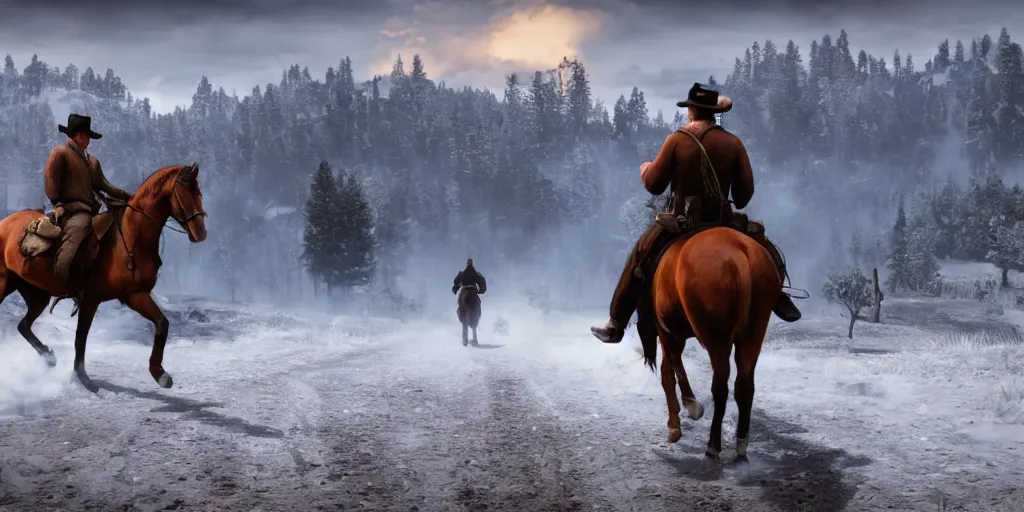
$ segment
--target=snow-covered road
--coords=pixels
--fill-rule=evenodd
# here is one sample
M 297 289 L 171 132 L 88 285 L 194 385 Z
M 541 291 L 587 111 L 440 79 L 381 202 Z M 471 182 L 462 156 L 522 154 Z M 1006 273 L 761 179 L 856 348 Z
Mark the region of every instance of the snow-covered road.
M 4 304 L 2 320 L 12 326 L 0 339 L 0 510 L 645 510 L 782 510 L 1017 510 L 1023 501 L 1024 449 L 1024 349 L 1018 341 L 945 337 L 910 327 L 857 325 L 864 343 L 887 344 L 896 354 L 851 355 L 842 319 L 812 314 L 798 325 L 774 325 L 760 363 L 748 465 L 708 470 L 701 464 L 710 418 L 710 373 L 706 354 L 692 342 L 685 356 L 692 383 L 709 412 L 698 422 L 684 421 L 682 442 L 666 445 L 666 410 L 659 378 L 643 367 L 631 339 L 614 347 L 592 340 L 586 327 L 601 315 L 541 314 L 526 308 L 485 303 L 480 348 L 461 347 L 457 321 L 395 323 L 376 319 L 291 315 L 217 305 L 184 309 L 178 316 L 194 318 L 187 329 L 173 328 L 164 364 L 177 380 L 174 389 L 162 390 L 148 377 L 145 323 L 106 305 L 91 339 L 87 364 L 101 391 L 90 395 L 70 375 L 72 323 L 56 316 L 44 316 L 36 332 L 58 352 L 59 366 L 49 370 L 12 328 L 17 306 Z M 731 457 L 736 408 L 730 400 L 725 429 L 726 457 Z M 498 314 L 510 322 L 507 336 L 490 328 Z

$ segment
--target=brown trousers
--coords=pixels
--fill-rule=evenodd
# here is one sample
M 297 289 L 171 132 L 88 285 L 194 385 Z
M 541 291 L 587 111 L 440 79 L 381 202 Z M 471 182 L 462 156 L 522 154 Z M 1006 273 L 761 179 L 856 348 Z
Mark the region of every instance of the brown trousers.
M 71 277 L 72 266 L 76 255 L 86 239 L 92 232 L 92 215 L 88 212 L 81 211 L 72 214 L 62 220 L 62 231 L 60 243 L 56 252 L 54 266 L 55 277 L 61 284 L 68 284 Z
M 662 245 L 670 236 L 658 223 L 652 223 L 637 241 L 627 260 L 614 293 L 610 306 L 610 318 L 614 319 L 620 327 L 625 327 L 633 313 L 638 307 L 646 283 L 652 279 L 655 269 L 650 260 L 654 251 L 660 250 Z

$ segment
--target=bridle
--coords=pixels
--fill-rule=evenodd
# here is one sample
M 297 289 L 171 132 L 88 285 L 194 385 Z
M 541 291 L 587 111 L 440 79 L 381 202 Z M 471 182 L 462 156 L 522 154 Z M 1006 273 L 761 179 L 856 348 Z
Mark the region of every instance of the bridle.
M 201 209 L 194 210 L 186 214 L 184 218 L 180 218 L 176 215 L 172 206 L 169 216 L 177 222 L 181 228 L 180 230 L 170 226 L 166 226 L 166 220 L 160 221 L 140 208 L 133 206 L 129 202 L 124 202 L 125 207 L 140 214 L 158 224 L 162 228 L 167 227 L 173 231 L 187 235 L 190 239 L 194 241 L 193 235 L 188 231 L 187 224 L 193 220 L 200 217 L 207 218 L 207 213 Z M 134 250 L 129 248 L 123 231 L 121 216 L 116 216 L 116 226 L 123 245 L 128 256 L 128 260 L 127 265 L 129 270 L 133 272 L 133 280 L 134 278 L 134 271 L 136 267 Z M 189 187 L 189 184 L 179 177 L 175 177 L 172 191 L 174 200 L 176 201 L 180 209 L 184 209 L 184 204 L 181 200 L 178 189 L 181 187 Z

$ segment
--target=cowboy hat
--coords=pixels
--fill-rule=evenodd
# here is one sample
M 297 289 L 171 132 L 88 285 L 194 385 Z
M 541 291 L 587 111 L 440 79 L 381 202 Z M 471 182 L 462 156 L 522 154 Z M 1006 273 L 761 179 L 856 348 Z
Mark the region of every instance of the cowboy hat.
M 676 102 L 678 107 L 689 107 L 702 108 L 715 113 L 722 113 L 727 112 L 732 109 L 733 104 L 732 100 L 727 96 L 721 95 L 716 91 L 704 88 L 698 83 L 694 83 L 693 87 L 689 90 L 688 97 L 685 101 Z
M 83 132 L 88 133 L 91 139 L 98 139 L 102 138 L 102 134 L 95 132 L 91 130 L 91 117 L 72 113 L 68 117 L 67 126 L 62 125 L 58 125 L 58 131 L 72 137 L 77 133 Z

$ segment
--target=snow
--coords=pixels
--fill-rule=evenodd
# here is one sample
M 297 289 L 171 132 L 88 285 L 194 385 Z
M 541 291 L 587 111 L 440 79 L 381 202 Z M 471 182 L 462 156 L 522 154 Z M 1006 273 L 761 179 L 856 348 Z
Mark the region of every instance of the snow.
M 622 459 L 652 471 L 669 459 L 678 465 L 702 456 L 712 412 L 709 358 L 696 342 L 690 341 L 683 357 L 692 385 L 708 412 L 698 423 L 684 419 L 682 442 L 664 445 L 666 410 L 659 377 L 641 363 L 639 345 L 631 329 L 621 345 L 603 345 L 592 338 L 587 327 L 604 319 L 600 312 L 544 314 L 523 304 L 486 301 L 478 349 L 460 347 L 455 317 L 401 323 L 378 318 L 338 316 L 301 309 L 286 311 L 178 297 L 160 299 L 173 324 L 164 364 L 177 381 L 173 390 L 160 390 L 146 372 L 151 333 L 146 323 L 124 308 L 103 305 L 91 335 L 86 366 L 103 389 L 95 396 L 82 389 L 71 375 L 73 324 L 64 306 L 37 321 L 35 332 L 57 352 L 59 366 L 49 370 L 13 329 L 22 307 L 12 296 L 0 309 L 0 317 L 8 328 L 0 340 L 0 430 L 22 440 L 59 434 L 34 432 L 24 423 L 38 416 L 86 425 L 86 417 L 140 437 L 158 427 L 155 411 L 179 415 L 174 441 L 204 447 L 218 427 L 248 437 L 229 441 L 243 456 L 310 468 L 329 467 L 331 449 L 322 437 L 302 437 L 314 426 L 326 424 L 343 433 L 358 418 L 380 418 L 394 433 L 395 450 L 408 450 L 424 466 L 439 442 L 436 423 L 454 424 L 461 443 L 475 443 L 470 427 L 484 411 L 475 409 L 508 393 L 518 393 L 513 413 L 550 417 L 559 430 L 577 433 L 571 450 L 596 468 L 593 473 L 612 475 Z M 781 486 L 811 457 L 824 462 L 805 471 L 829 473 L 857 490 L 845 504 L 855 510 L 895 504 L 901 509 L 930 509 L 935 496 L 967 507 L 983 499 L 995 509 L 1013 502 L 1012 483 L 1024 477 L 1017 455 L 1024 447 L 1024 343 L 1004 328 L 1021 325 L 1018 311 L 992 317 L 970 301 L 886 299 L 882 324 L 857 323 L 852 341 L 846 338 L 846 322 L 838 309 L 810 313 L 797 324 L 772 323 L 758 366 L 748 470 L 731 470 L 709 485 L 739 501 L 752 478 Z M 669 493 L 679 478 L 669 473 L 662 481 L 620 482 L 630 492 Z M 987 321 L 992 328 L 958 332 L 932 319 L 944 315 Z M 25 455 L 0 438 L 0 473 L 6 477 Z M 726 456 L 731 456 L 737 409 L 730 398 L 723 434 Z M 380 409 L 396 399 L 414 423 L 392 422 L 399 409 Z M 465 395 L 464 410 L 449 410 L 448 400 Z M 497 380 L 503 383 L 486 398 L 476 396 Z M 535 418 L 530 430 L 555 428 Z M 229 447 L 209 444 L 207 458 Z M 344 380 L 341 391 L 328 393 L 324 387 Z
M 949 72 L 943 72 L 941 73 L 934 73 L 931 78 L 933 86 L 938 87 L 944 85 L 950 81 Z

